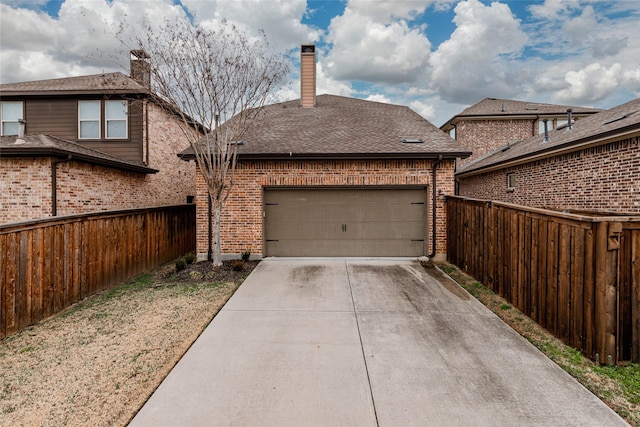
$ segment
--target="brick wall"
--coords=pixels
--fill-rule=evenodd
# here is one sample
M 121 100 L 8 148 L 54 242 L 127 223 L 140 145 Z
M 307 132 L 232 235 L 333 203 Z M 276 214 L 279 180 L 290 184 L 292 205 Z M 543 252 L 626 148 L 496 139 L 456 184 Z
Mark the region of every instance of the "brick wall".
M 472 151 L 472 155 L 466 159 L 461 159 L 458 164 L 461 166 L 489 152 L 494 151 L 512 141 L 531 137 L 537 133 L 537 122 L 531 119 L 523 120 L 512 119 L 510 120 L 461 120 L 456 125 L 456 140 L 465 147 Z
M 160 171 L 155 174 L 146 175 L 73 161 L 61 163 L 57 167 L 57 215 L 73 214 L 97 211 L 185 204 L 188 196 L 195 195 L 195 165 L 177 158 L 177 154 L 188 146 L 175 118 L 165 113 L 153 104 L 149 104 L 149 166 Z M 2 187 L 0 197 L 0 224 L 51 217 L 51 158 L 0 158 L 0 183 Z
M 259 255 L 263 254 L 262 213 L 262 199 L 264 187 L 301 187 L 342 186 L 346 187 L 371 186 L 431 185 L 431 173 L 432 161 L 422 160 L 339 161 L 285 161 L 239 162 L 234 179 L 235 184 L 223 212 L 221 236 L 222 253 L 235 256 L 248 249 L 252 254 Z M 208 246 L 207 195 L 206 187 L 202 175 L 197 174 L 197 251 L 201 259 L 206 259 Z M 446 253 L 446 216 L 444 200 L 437 199 L 437 252 L 442 259 Z M 454 161 L 444 161 L 438 166 L 437 187 L 444 194 L 453 194 L 453 183 Z M 429 224 L 431 221 L 431 211 L 429 211 Z M 431 247 L 431 237 L 427 237 Z
M 179 126 L 176 118 L 163 111 L 153 103 L 149 103 L 148 115 L 149 129 L 149 166 L 161 172 L 148 176 L 147 192 L 150 200 L 157 201 L 151 206 L 185 204 L 187 196 L 195 196 L 195 173 L 196 169 L 193 163 L 184 161 L 176 156 L 190 145 Z
M 51 215 L 51 179 L 50 166 L 51 158 L 14 158 L 0 157 L 0 224 L 47 217 Z
M 579 151 L 467 178 L 460 178 L 460 195 L 470 197 L 503 201 L 521 205 L 558 210 L 578 210 L 640 214 L 640 147 L 639 138 L 633 138 Z M 512 192 L 507 191 L 507 175 L 512 173 L 515 177 L 516 185 Z

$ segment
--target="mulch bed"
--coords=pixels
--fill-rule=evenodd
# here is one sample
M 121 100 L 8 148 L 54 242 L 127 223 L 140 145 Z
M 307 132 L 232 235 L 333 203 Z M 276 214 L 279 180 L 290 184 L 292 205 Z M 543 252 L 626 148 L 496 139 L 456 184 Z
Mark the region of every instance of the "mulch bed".
M 233 261 L 223 261 L 223 265 L 219 267 L 214 267 L 212 263 L 204 261 L 187 265 L 185 269 L 177 272 L 175 264 L 168 264 L 157 270 L 154 274 L 154 280 L 161 281 L 167 283 L 176 282 L 185 283 L 220 282 L 218 283 L 235 282 L 246 277 L 257 265 L 260 262 L 251 260 L 243 263 L 234 259 Z

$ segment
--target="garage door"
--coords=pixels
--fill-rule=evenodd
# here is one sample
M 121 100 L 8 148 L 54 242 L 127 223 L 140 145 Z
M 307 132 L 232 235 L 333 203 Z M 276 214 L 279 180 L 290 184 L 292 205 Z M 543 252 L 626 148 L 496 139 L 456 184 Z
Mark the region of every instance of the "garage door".
M 352 188 L 348 189 L 324 189 L 266 190 L 264 200 L 265 256 L 418 256 L 426 254 L 425 239 L 427 227 L 426 189 L 376 189 Z

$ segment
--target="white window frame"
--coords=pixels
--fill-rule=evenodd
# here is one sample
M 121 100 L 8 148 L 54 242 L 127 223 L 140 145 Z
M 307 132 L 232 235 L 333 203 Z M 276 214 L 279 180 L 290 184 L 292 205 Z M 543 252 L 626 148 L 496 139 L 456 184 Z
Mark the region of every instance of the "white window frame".
M 92 140 L 101 139 L 102 133 L 102 122 L 101 118 L 102 114 L 102 102 L 99 100 L 87 100 L 83 101 L 78 101 L 78 140 Z M 97 102 L 98 108 L 98 115 L 97 120 L 93 118 L 89 119 L 82 119 L 80 116 L 80 106 L 83 104 L 96 104 Z M 97 121 L 98 125 L 98 136 L 84 137 L 82 135 L 82 131 L 81 127 L 83 122 L 93 122 Z
M 515 190 L 516 186 L 516 177 L 515 173 L 508 173 L 507 176 L 507 190 Z
M 24 119 L 24 105 L 23 101 L 2 101 L 0 105 L 0 135 L 5 136 L 17 136 L 19 133 L 19 121 Z M 20 104 L 20 117 L 15 119 L 5 120 L 4 114 L 4 109 L 3 107 L 7 104 Z M 5 134 L 5 123 L 18 123 L 18 131 L 15 133 Z
M 128 108 L 129 106 L 127 100 L 106 100 L 105 103 L 105 139 L 128 139 L 128 130 L 129 126 L 128 117 Z M 109 117 L 108 112 L 108 108 L 107 106 L 111 103 L 124 103 L 125 109 L 125 114 L 124 119 L 118 118 L 113 119 Z M 109 122 L 117 122 L 115 121 L 124 122 L 125 136 L 109 136 Z

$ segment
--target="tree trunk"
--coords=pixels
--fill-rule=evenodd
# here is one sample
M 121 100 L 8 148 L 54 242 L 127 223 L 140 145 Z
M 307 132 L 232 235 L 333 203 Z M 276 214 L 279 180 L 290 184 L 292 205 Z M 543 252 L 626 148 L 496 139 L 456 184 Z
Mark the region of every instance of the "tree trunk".
M 220 201 L 213 199 L 212 202 L 212 241 L 212 262 L 214 266 L 222 266 L 221 241 L 221 220 L 222 204 Z

